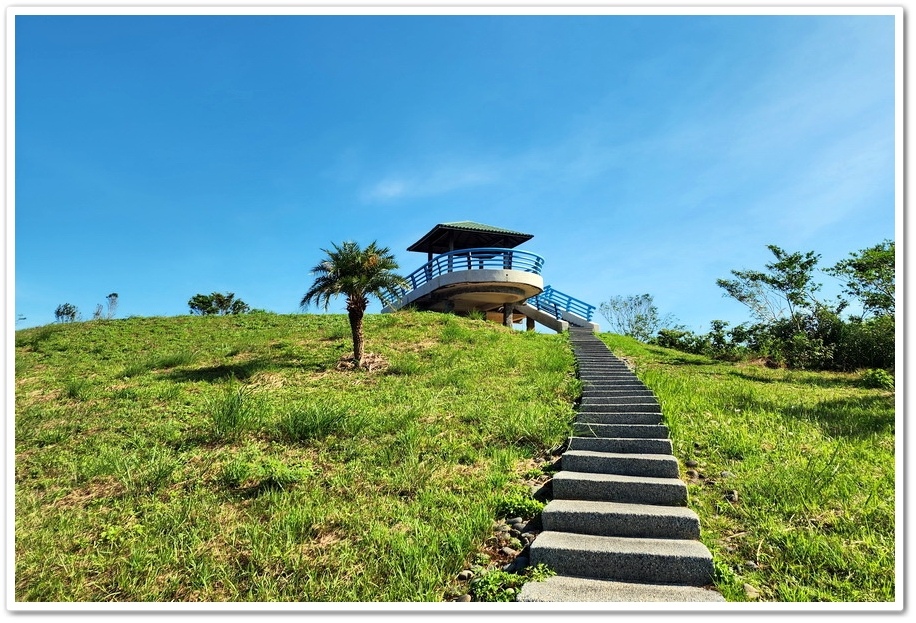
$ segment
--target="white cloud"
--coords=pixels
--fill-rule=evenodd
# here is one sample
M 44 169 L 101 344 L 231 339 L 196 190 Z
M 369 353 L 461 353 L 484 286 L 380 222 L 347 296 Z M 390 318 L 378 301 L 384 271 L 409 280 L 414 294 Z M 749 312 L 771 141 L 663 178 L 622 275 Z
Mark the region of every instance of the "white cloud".
M 499 179 L 494 169 L 477 165 L 451 165 L 413 175 L 391 175 L 373 184 L 361 194 L 362 201 L 379 202 L 443 195 L 457 190 L 494 183 Z

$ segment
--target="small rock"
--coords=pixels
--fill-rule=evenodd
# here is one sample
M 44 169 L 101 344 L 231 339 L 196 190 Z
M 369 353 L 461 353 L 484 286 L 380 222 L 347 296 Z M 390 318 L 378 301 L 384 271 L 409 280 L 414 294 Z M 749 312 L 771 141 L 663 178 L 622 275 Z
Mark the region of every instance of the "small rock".
M 734 476 L 733 472 L 727 471 L 722 471 L 719 475 L 723 478 L 730 478 Z
M 503 547 L 500 551 L 504 555 L 513 557 L 517 555 L 518 551 L 510 547 Z
M 747 560 L 749 561 L 745 561 L 745 566 L 749 568 L 750 569 L 758 569 L 758 565 L 755 561 L 751 560 Z
M 474 577 L 473 571 L 469 570 L 463 570 L 458 574 L 457 579 L 460 581 L 464 582 L 468 581 Z
M 511 526 L 514 524 L 523 523 L 523 518 L 519 517 L 514 517 L 506 520 L 505 523 Z
M 692 480 L 696 480 L 697 479 L 699 475 L 697 471 L 691 469 L 686 471 L 685 474 L 688 478 Z
M 738 502 L 739 495 L 737 490 L 731 490 L 725 493 L 725 499 L 730 502 Z
M 455 599 L 456 602 L 471 602 L 472 600 L 471 596 L 468 594 L 464 594 Z
M 691 460 L 684 461 L 686 466 L 687 467 L 691 468 L 698 467 L 698 462 L 696 461 L 691 459 Z
M 500 524 L 496 529 L 497 532 L 501 532 L 506 533 L 510 532 L 511 528 L 509 525 L 505 524 Z
M 524 531 L 526 527 L 526 523 L 524 522 L 518 522 L 511 525 L 512 529 L 518 534 L 513 535 L 517 537 L 519 533 L 520 534 Z
M 746 596 L 750 599 L 754 600 L 760 598 L 760 592 L 756 588 L 749 584 L 745 583 L 743 586 Z
M 521 537 L 525 542 L 529 543 L 533 542 L 534 538 L 535 538 L 535 534 L 531 532 L 526 532 L 521 534 Z

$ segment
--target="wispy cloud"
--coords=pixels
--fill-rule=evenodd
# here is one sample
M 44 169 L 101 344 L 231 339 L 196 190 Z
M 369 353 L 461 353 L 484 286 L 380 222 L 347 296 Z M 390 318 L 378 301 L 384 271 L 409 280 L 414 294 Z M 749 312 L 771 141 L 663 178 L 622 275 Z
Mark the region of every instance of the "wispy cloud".
M 391 174 L 368 186 L 361 194 L 361 200 L 368 202 L 385 202 L 403 199 L 433 197 L 468 188 L 495 183 L 500 179 L 495 169 L 474 165 L 451 165 L 427 171 L 421 171 L 410 174 Z

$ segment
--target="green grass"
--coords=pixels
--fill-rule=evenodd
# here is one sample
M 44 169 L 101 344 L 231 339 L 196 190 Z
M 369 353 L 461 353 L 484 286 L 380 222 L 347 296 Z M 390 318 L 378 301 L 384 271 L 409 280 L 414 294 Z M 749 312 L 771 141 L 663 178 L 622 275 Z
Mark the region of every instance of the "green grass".
M 563 336 L 515 332 L 493 324 L 436 314 L 414 312 L 366 317 L 367 350 L 382 355 L 391 365 L 381 372 L 338 371 L 335 364 L 352 349 L 346 316 L 252 314 L 222 317 L 139 318 L 55 325 L 16 332 L 15 509 L 15 600 L 20 601 L 434 601 L 445 598 L 450 583 L 490 535 L 492 521 L 546 452 L 565 438 L 579 386 L 573 375 L 573 358 Z
M 45 326 L 16 332 L 15 497 L 15 597 L 16 601 L 438 601 L 454 593 L 456 573 L 474 563 L 496 516 L 537 512 L 539 505 L 526 496 L 525 480 L 543 474 L 547 451 L 565 439 L 580 389 L 566 337 L 510 331 L 495 324 L 438 314 L 411 312 L 366 317 L 367 350 L 388 359 L 387 370 L 340 372 L 335 364 L 352 349 L 346 316 L 252 314 L 222 317 L 139 318 Z M 895 394 L 865 375 L 798 372 L 719 362 L 604 334 L 605 340 L 659 396 L 706 545 L 713 551 L 719 588 L 729 601 L 749 600 L 746 584 L 765 601 L 891 602 L 895 595 Z M 478 598 L 511 599 L 514 578 L 496 572 L 478 588 Z M 691 478 L 686 461 L 698 463 Z
M 641 344 L 629 339 L 604 333 L 601 337 L 617 355 L 631 360 L 640 378 L 658 395 L 689 490 L 690 505 L 701 516 L 702 540 L 712 551 L 719 575 L 718 587 L 730 601 L 748 600 L 744 585 L 749 584 L 767 601 L 830 601 L 877 602 L 895 600 L 895 407 L 893 391 L 866 388 L 860 374 L 820 373 L 770 369 L 756 364 L 731 364 Z M 697 478 L 687 478 L 685 462 L 696 461 Z

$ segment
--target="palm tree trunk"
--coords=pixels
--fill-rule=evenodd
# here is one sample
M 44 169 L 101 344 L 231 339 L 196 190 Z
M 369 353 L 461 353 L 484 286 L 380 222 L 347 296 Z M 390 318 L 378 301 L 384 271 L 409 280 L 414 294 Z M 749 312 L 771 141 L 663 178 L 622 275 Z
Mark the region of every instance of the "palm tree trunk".
M 363 310 L 359 309 L 349 309 L 348 314 L 351 330 L 354 352 L 354 360 L 357 366 L 362 366 L 364 353 Z

